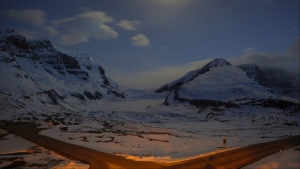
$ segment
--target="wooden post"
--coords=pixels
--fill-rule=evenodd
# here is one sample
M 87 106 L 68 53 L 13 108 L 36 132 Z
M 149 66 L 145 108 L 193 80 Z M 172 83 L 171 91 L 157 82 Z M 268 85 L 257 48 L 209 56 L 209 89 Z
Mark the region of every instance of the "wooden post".
M 282 150 L 280 148 L 280 158 L 282 155 Z

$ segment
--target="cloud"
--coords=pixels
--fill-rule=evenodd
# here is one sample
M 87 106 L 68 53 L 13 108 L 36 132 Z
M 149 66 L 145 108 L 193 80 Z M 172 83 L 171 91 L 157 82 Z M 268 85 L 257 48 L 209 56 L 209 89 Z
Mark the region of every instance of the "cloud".
M 91 39 L 100 40 L 104 40 L 112 38 L 117 38 L 119 34 L 115 31 L 114 31 L 112 27 L 108 26 L 109 23 L 113 23 L 114 19 L 106 14 L 106 13 L 98 11 L 89 11 L 67 18 L 53 21 L 53 25 L 56 27 L 61 28 L 64 30 L 60 30 L 60 39 L 62 44 L 65 45 L 73 45 L 78 44 L 89 41 Z
M 299 74 L 299 51 L 300 39 L 299 37 L 285 53 L 278 54 L 270 53 L 266 53 L 254 52 L 246 53 L 239 58 L 231 58 L 227 59 L 233 64 L 236 65 L 240 64 L 255 63 L 260 66 L 276 67 L 280 67 L 292 72 L 298 72 Z
M 137 46 L 150 46 L 150 42 L 146 36 L 142 34 L 139 34 L 135 35 L 135 36 L 131 38 L 131 41 L 132 45 Z
M 58 30 L 51 26 L 44 26 L 43 28 L 46 33 L 51 35 L 54 36 L 58 34 Z
M 46 17 L 46 13 L 41 10 L 33 9 L 28 9 L 18 10 L 10 9 L 5 12 L 8 17 L 14 20 L 25 22 L 36 26 L 40 26 L 44 24 L 46 22 L 45 15 Z
M 139 21 L 133 21 L 124 20 L 120 21 L 117 25 L 123 29 L 129 31 L 133 31 L 137 30 L 137 26 L 141 24 L 141 22 Z

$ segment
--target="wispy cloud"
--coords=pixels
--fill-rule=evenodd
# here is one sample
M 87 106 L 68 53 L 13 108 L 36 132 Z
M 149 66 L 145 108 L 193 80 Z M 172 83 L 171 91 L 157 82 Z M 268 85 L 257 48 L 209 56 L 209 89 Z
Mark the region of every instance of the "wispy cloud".
M 135 35 L 135 36 L 131 38 L 131 41 L 132 45 L 137 46 L 150 46 L 150 42 L 149 40 L 145 35 L 141 34 L 139 34 Z
M 133 21 L 124 20 L 120 21 L 117 25 L 123 29 L 129 31 L 133 31 L 137 30 L 137 26 L 141 24 L 141 22 L 139 21 Z
M 32 25 L 39 26 L 43 25 L 46 21 L 45 17 L 46 15 L 46 13 L 41 10 L 33 9 L 26 9 L 20 10 L 10 9 L 6 11 L 5 10 L 6 15 L 10 18 L 14 20 L 20 21 L 28 23 Z
M 52 26 L 44 26 L 43 29 L 46 33 L 52 35 L 50 36 L 54 36 L 58 34 L 59 32 L 57 29 Z
M 62 44 L 67 45 L 73 45 L 78 44 L 89 41 L 90 39 L 103 40 L 109 39 L 112 38 L 117 38 L 118 34 L 112 27 L 108 26 L 109 23 L 113 23 L 115 19 L 111 17 L 106 14 L 106 13 L 98 11 L 88 11 L 71 17 L 53 21 L 53 25 L 56 27 L 65 29 L 61 32 L 61 40 Z

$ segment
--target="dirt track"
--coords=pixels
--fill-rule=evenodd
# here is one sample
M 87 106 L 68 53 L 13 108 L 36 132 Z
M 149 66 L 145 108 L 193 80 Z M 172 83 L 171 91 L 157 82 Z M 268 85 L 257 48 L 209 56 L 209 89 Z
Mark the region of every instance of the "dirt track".
M 105 153 L 80 146 L 68 143 L 38 134 L 41 129 L 38 129 L 36 124 L 30 123 L 6 123 L 6 125 L 0 125 L 0 128 L 7 130 L 32 142 L 70 158 L 82 161 L 90 164 L 92 169 L 103 169 L 110 168 L 109 165 L 119 166 L 125 168 L 147 168 L 151 169 L 168 168 L 186 168 L 221 169 L 239 168 L 253 162 L 266 156 L 277 152 L 281 149 L 282 150 L 293 147 L 300 144 L 300 136 L 292 137 L 270 142 L 257 144 L 212 155 L 204 157 L 166 165 L 152 162 L 139 162 L 125 159 L 121 157 Z

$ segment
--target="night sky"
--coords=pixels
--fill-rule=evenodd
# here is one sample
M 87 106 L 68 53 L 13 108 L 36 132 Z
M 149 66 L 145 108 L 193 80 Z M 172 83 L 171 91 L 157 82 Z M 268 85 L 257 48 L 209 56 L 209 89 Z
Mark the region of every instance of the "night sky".
M 224 58 L 233 64 L 256 63 L 260 66 L 274 66 L 281 67 L 293 72 L 299 72 L 299 0 L 96 0 L 92 1 L 82 0 L 28 0 L 24 1 L 18 0 L 0 0 L 0 28 L 8 28 L 16 30 L 30 39 L 48 38 L 52 41 L 53 45 L 76 51 L 83 51 L 95 59 L 106 70 L 107 75 L 124 87 L 139 88 L 156 88 L 183 75 L 189 71 L 197 69 L 215 58 Z

